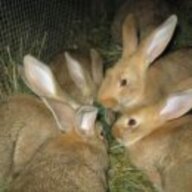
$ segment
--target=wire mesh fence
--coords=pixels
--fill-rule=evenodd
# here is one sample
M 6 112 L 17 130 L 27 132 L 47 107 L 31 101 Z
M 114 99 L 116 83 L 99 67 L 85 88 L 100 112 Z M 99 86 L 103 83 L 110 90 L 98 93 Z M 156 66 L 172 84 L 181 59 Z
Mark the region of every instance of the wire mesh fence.
M 6 73 L 4 68 L 10 68 L 10 63 L 21 64 L 24 55 L 30 53 L 46 62 L 48 62 L 56 53 L 66 49 L 71 49 L 78 47 L 84 48 L 95 47 L 101 47 L 105 45 L 109 42 L 108 23 L 108 12 L 109 8 L 107 5 L 107 0 L 72 0 L 56 1 L 36 0 L 32 1 L 28 0 L 1 0 L 0 3 L 0 67 L 0 90 L 3 90 L 8 95 L 16 90 L 16 92 L 21 90 L 18 86 L 10 88 L 10 84 L 6 79 L 15 80 L 9 77 L 13 75 L 8 69 Z M 19 83 L 13 83 L 16 85 Z
M 120 53 L 121 49 L 114 49 L 110 47 L 111 40 L 110 33 L 110 24 L 113 19 L 115 11 L 125 0 L 59 0 L 56 1 L 52 0 L 0 0 L 0 99 L 9 95 L 16 91 L 21 92 L 23 91 L 23 85 L 21 80 L 18 76 L 18 72 L 16 66 L 21 63 L 24 55 L 30 53 L 46 62 L 49 62 L 50 58 L 60 51 L 77 47 L 96 47 L 102 50 L 103 57 L 107 51 L 107 62 L 110 63 Z M 126 191 L 135 192 L 139 191 L 148 192 L 154 191 L 152 187 L 146 178 L 132 166 L 123 155 L 122 149 L 117 148 L 116 144 L 112 145 L 110 151 L 111 166 L 112 167 L 109 173 L 110 192 L 122 192 Z M 170 4 L 177 5 L 173 9 L 174 13 L 178 11 L 178 15 L 184 16 L 179 19 L 187 24 L 182 29 L 187 35 L 180 37 L 181 44 L 192 44 L 191 37 L 191 23 L 190 18 L 183 11 L 182 6 L 178 6 L 180 0 L 175 1 L 169 0 Z M 189 7 L 187 3 L 191 1 L 185 0 L 183 6 L 186 10 L 186 13 L 191 13 L 192 5 Z
M 80 0 L 82 1 L 76 0 L 54 1 L 36 0 L 32 1 L 28 0 L 15 1 L 9 0 L 1 0 L 0 3 L 1 10 L 0 15 L 0 25 L 1 29 L 0 34 L 0 46 L 1 50 L 8 46 L 9 46 L 14 55 L 19 53 L 19 51 L 28 52 L 35 48 L 35 47 L 41 49 L 41 56 L 47 60 L 57 51 L 66 48 L 70 48 L 79 45 L 86 45 L 90 42 L 97 43 L 99 41 L 95 41 L 98 30 L 102 22 L 102 26 L 106 26 L 107 12 L 106 1 L 96 0 L 98 1 Z

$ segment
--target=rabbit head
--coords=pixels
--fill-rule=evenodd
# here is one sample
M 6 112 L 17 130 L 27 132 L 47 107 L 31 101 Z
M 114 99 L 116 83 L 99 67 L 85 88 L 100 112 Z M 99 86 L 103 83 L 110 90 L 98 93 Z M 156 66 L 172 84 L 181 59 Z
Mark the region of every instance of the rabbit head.
M 94 49 L 90 49 L 89 54 L 85 53 L 80 50 L 66 51 L 64 53 L 60 54 L 55 57 L 50 65 L 53 71 L 58 82 L 63 90 L 68 90 L 69 95 L 75 99 L 77 101 L 82 104 L 92 104 L 95 100 L 97 93 L 98 88 L 101 83 L 103 76 L 103 62 L 101 57 L 99 53 Z
M 119 118 L 115 124 L 112 129 L 113 130 L 113 134 L 117 140 L 127 147 L 133 145 L 149 135 L 153 132 L 158 129 L 165 129 L 166 123 L 170 122 L 175 119 L 179 118 L 190 110 L 192 106 L 192 90 L 189 89 L 184 91 L 178 91 L 171 94 L 164 100 L 152 105 L 138 109 L 130 113 L 124 114 Z
M 99 53 L 94 49 L 89 49 L 89 56 L 83 52 L 79 50 L 67 51 L 61 55 L 56 56 L 54 61 L 52 62 L 50 66 L 52 69 L 56 79 L 60 86 L 64 90 L 68 90 L 68 94 L 77 102 L 81 104 L 93 104 L 96 99 L 97 93 L 103 78 L 103 62 L 101 57 Z M 113 111 L 106 110 L 106 119 L 108 124 L 112 124 L 115 118 Z
M 19 70 L 22 77 L 28 87 L 43 100 L 47 107 L 53 112 L 50 103 L 54 101 L 56 102 L 54 103 L 63 103 L 70 106 L 74 111 L 77 110 L 80 106 L 81 105 L 74 100 L 63 90 L 61 88 L 55 79 L 55 78 L 50 68 L 45 64 L 41 62 L 34 57 L 30 55 L 26 55 L 24 58 L 24 63 L 23 67 L 20 67 Z M 53 116 L 57 119 L 56 115 L 53 113 Z M 59 124 L 58 122 L 58 127 L 63 127 Z
M 124 108 L 130 108 L 137 105 L 142 103 L 144 99 L 143 93 L 145 92 L 146 82 L 147 73 L 150 66 L 158 57 L 164 50 L 170 41 L 175 29 L 177 21 L 177 17 L 174 15 L 170 16 L 166 21 L 157 28 L 150 34 L 139 44 L 136 32 L 135 22 L 133 16 L 134 15 L 128 15 L 125 20 L 122 27 L 123 27 L 122 33 L 123 39 L 123 48 L 122 55 L 118 62 L 112 68 L 107 71 L 106 76 L 103 81 L 98 94 L 98 99 L 105 107 L 110 108 L 117 111 L 120 110 L 120 111 Z

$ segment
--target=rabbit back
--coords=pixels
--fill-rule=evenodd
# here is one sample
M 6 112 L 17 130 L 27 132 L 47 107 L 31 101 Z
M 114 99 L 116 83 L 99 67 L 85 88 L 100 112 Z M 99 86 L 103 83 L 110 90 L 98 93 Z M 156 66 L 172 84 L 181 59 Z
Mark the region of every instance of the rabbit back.
M 179 83 L 191 77 L 192 75 L 192 49 L 190 48 L 182 48 L 161 58 L 154 63 L 149 69 L 146 80 L 145 92 L 143 94 L 146 99 L 144 102 L 148 103 L 147 102 L 147 100 L 151 101 L 155 102 L 162 98 L 163 97 L 167 97 L 168 94 L 172 92 Z
M 106 159 L 106 153 L 104 149 L 102 153 L 102 151 L 99 147 L 82 142 L 82 140 L 72 134 L 71 136 L 67 136 L 63 134 L 59 136 L 49 140 L 41 149 L 37 155 L 33 159 L 25 168 L 23 172 L 15 179 L 11 186 L 10 191 L 19 192 L 25 191 L 26 192 L 33 191 L 52 192 L 50 191 L 63 192 L 61 191 L 70 192 L 81 191 L 86 192 L 90 191 L 97 192 L 102 192 L 106 191 L 107 187 L 105 173 L 107 164 Z
M 0 179 L 8 177 L 12 172 L 16 172 L 20 170 L 29 160 L 34 154 L 38 148 L 47 138 L 52 136 L 57 129 L 52 127 L 56 126 L 55 122 L 54 122 L 50 112 L 46 108 L 38 99 L 33 96 L 20 95 L 10 97 L 6 102 L 1 103 L 0 110 L 0 115 L 1 119 L 0 126 L 0 134 L 1 138 L 0 143 Z
M 170 170 L 168 172 L 166 175 L 165 180 L 165 187 L 166 191 L 173 192 L 183 192 L 181 191 L 190 192 L 192 189 L 192 182 L 191 184 L 192 177 L 191 170 L 190 172 L 192 165 L 192 161 L 190 160 L 178 166 L 174 167 Z

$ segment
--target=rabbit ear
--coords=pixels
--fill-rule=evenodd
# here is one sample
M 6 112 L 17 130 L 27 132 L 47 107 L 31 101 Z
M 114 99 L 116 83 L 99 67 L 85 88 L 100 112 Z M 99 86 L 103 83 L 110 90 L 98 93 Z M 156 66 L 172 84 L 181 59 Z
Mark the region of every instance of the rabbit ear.
M 124 23 L 123 21 L 122 32 L 122 38 L 123 52 L 123 56 L 128 56 L 132 54 L 136 51 L 138 44 L 138 40 L 136 27 L 135 20 L 134 16 L 131 14 L 129 14 L 125 19 Z
M 167 46 L 171 39 L 173 35 L 174 31 L 176 27 L 177 21 L 177 17 L 176 15 L 172 15 L 161 25 L 145 39 L 142 43 L 139 51 L 141 51 L 142 57 L 143 55 L 145 61 L 145 65 L 144 67 L 146 68 L 163 52 Z
M 78 125 L 77 127 L 79 132 L 89 136 L 94 134 L 95 123 L 98 111 L 98 109 L 96 107 L 92 106 L 84 106 L 80 107 L 78 111 L 76 116 Z
M 64 103 L 64 102 L 49 98 L 42 98 L 50 111 L 51 111 L 55 119 L 59 129 L 62 131 L 67 132 L 71 130 L 71 129 L 76 127 L 76 121 L 75 114 L 75 110 L 70 106 L 66 103 Z
M 91 57 L 92 69 L 92 75 L 94 83 L 99 87 L 103 79 L 103 61 L 100 55 L 95 49 L 91 49 L 90 52 Z
M 62 90 L 57 83 L 53 74 L 49 67 L 35 58 L 30 55 L 26 55 L 24 58 L 24 67 L 20 68 L 20 72 L 23 79 L 30 89 L 39 96 L 41 97 L 52 98 L 68 102 L 76 109 L 79 105 L 74 101 L 65 93 Z
M 166 102 L 165 106 L 161 109 L 160 113 L 160 117 L 164 119 L 165 120 L 169 120 L 177 118 L 183 115 L 189 111 L 192 107 L 192 90 L 190 90 L 183 92 L 179 92 L 172 95 L 166 100 Z
M 87 81 L 85 75 L 85 73 L 80 63 L 76 60 L 72 58 L 68 52 L 65 52 L 65 56 L 67 65 L 70 75 L 72 79 L 76 85 L 80 90 L 84 90 L 87 85 Z
M 58 86 L 54 77 L 49 67 L 45 64 L 41 62 L 35 58 L 30 55 L 26 55 L 24 58 L 24 66 L 22 74 L 23 78 L 26 83 L 36 94 L 40 96 L 55 97 L 57 96 Z

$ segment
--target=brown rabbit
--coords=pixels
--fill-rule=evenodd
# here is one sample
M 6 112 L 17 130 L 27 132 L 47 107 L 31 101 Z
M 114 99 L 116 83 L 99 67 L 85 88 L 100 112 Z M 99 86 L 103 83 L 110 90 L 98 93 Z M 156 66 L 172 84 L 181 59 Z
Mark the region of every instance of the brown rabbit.
M 107 150 L 105 141 L 101 134 L 101 126 L 95 123 L 97 112 L 96 108 L 89 105 L 85 106 L 81 106 L 76 110 L 67 103 L 65 98 L 62 99 L 58 85 L 57 85 L 53 75 L 48 67 L 31 56 L 27 55 L 24 59 L 24 66 L 21 71 L 28 86 L 38 95 L 42 98 L 47 107 L 38 100 L 32 96 L 20 96 L 14 97 L 3 104 L 0 109 L 1 121 L 1 125 L 0 129 L 8 129 L 4 131 L 10 141 L 2 142 L 7 144 L 4 148 L 8 146 L 12 147 L 12 153 L 8 155 L 13 159 L 9 170 L 12 170 L 13 176 L 8 191 L 20 192 L 39 191 L 45 192 L 54 191 L 58 192 L 63 191 L 93 191 L 98 192 L 107 190 L 107 187 L 105 174 L 108 164 Z
M 77 50 L 66 51 L 63 53 L 57 55 L 53 58 L 51 64 L 50 62 L 50 66 L 58 82 L 63 90 L 67 90 L 67 91 L 71 97 L 72 97 L 78 102 L 82 104 L 92 104 L 96 97 L 98 88 L 100 85 L 103 78 L 103 62 L 101 57 L 99 53 L 94 49 L 90 49 L 90 51 L 88 52 L 77 49 Z
M 79 108 L 82 110 L 75 113 L 74 109 L 60 102 L 53 101 L 53 104 L 49 101 L 54 109 L 53 108 L 54 113 L 62 118 L 59 122 L 63 126 L 65 133 L 60 132 L 52 138 L 49 138 L 41 145 L 25 167 L 20 172 L 11 182 L 9 191 L 17 192 L 29 192 L 33 191 L 52 192 L 72 192 L 83 191 L 87 192 L 91 191 L 98 192 L 104 192 L 107 190 L 106 173 L 108 163 L 107 158 L 107 153 L 105 143 L 98 128 L 94 123 L 96 115 L 96 111 L 94 107 L 90 107 Z M 28 145 L 24 147 L 28 148 Z
M 54 57 L 51 62 L 50 66 L 54 74 L 56 79 L 60 86 L 63 90 L 67 90 L 68 95 L 76 101 L 81 104 L 92 104 L 96 99 L 99 86 L 100 87 L 103 77 L 103 62 L 101 57 L 99 53 L 94 49 L 90 49 L 88 53 L 79 49 L 76 50 L 66 51 Z M 106 120 L 108 124 L 112 124 L 115 118 L 115 114 L 110 110 L 105 111 Z
M 164 100 L 162 100 L 157 103 L 122 115 L 115 124 L 112 129 L 114 137 L 127 148 L 129 155 L 132 161 L 136 166 L 144 171 L 149 177 L 159 191 L 170 192 L 191 192 L 192 190 L 192 147 L 192 115 L 190 114 L 183 116 L 186 113 L 192 108 L 192 89 L 186 89 L 185 91 L 181 90 L 172 93 Z M 192 87 L 191 82 L 190 85 Z
M 163 0 L 125 0 L 125 1 L 120 7 L 115 14 L 114 19 L 112 25 L 112 36 L 114 41 L 118 43 L 122 42 L 121 33 L 122 28 L 121 27 L 123 23 L 124 20 L 128 14 L 133 14 L 136 19 L 138 24 L 139 34 L 141 39 L 142 39 L 159 25 L 169 16 L 171 12 L 168 4 L 167 1 Z
M 155 30 L 137 46 L 137 38 L 135 34 L 133 17 L 129 14 L 123 26 L 123 51 L 122 56 L 114 67 L 108 70 L 105 78 L 103 81 L 98 94 L 98 100 L 106 107 L 121 111 L 142 106 L 159 100 L 159 98 L 166 97 L 170 90 L 181 81 L 186 79 L 192 75 L 192 48 L 183 48 L 166 55 L 156 60 L 157 57 L 163 52 L 170 40 L 173 34 L 177 21 L 177 17 L 174 15 L 170 16 L 166 21 Z M 128 38 L 131 34 L 132 38 Z

